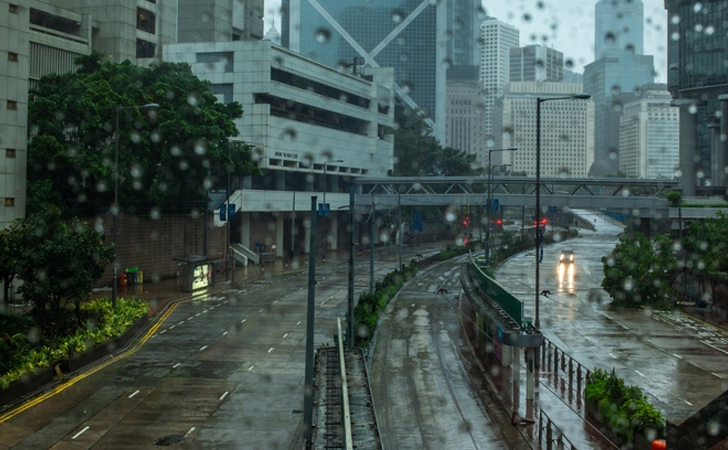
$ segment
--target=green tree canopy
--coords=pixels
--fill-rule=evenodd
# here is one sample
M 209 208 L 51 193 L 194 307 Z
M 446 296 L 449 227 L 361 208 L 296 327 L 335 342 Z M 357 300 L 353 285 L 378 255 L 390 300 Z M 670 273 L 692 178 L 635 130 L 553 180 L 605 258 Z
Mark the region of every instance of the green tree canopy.
M 728 273 L 728 216 L 720 211 L 716 217 L 698 221 L 691 221 L 688 225 L 684 241 L 685 251 L 687 252 L 686 265 L 688 269 L 709 274 L 715 275 Z
M 76 60 L 78 69 L 75 73 L 55 74 L 43 77 L 32 91 L 29 109 L 30 132 L 28 178 L 30 185 L 41 180 L 51 180 L 54 188 L 68 204 L 75 208 L 89 208 L 96 212 L 113 204 L 115 180 L 116 134 L 118 120 L 118 190 L 121 207 L 146 211 L 155 206 L 167 211 L 183 202 L 191 203 L 205 201 L 208 189 L 225 187 L 228 171 L 235 177 L 259 172 L 252 159 L 250 147 L 234 139 L 238 134 L 235 122 L 244 113 L 239 103 L 221 104 L 211 92 L 208 84 L 195 76 L 188 65 L 162 62 L 146 67 L 137 66 L 128 61 L 118 64 L 102 62 L 103 54 L 94 53 Z M 159 107 L 143 107 L 153 103 Z
M 638 307 L 638 306 L 649 305 L 660 307 L 666 306 L 673 294 L 672 281 L 677 273 L 677 260 L 673 253 L 673 242 L 667 235 L 658 235 L 654 241 L 650 241 L 640 232 L 633 235 L 621 235 L 618 243 L 610 255 L 602 257 L 604 276 L 601 286 L 610 294 L 616 304 Z
M 472 176 L 484 173 L 483 168 L 475 168 L 476 155 L 460 150 L 442 146 L 433 136 L 431 127 L 426 123 L 426 114 L 420 110 L 407 108 L 400 104 L 395 106 L 395 120 L 398 126 L 393 132 L 394 136 L 395 169 L 392 176 Z

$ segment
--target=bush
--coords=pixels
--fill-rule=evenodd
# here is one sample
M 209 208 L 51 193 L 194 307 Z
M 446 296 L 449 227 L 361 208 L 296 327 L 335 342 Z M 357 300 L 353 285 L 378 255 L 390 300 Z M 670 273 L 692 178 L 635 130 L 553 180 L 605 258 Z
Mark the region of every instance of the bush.
M 19 319 L 8 318 L 8 314 L 0 315 L 0 325 L 10 321 L 23 324 L 22 329 L 16 329 L 17 333 L 5 339 L 4 335 L 0 337 L 0 353 L 9 347 L 16 350 L 3 356 L 0 368 L 0 390 L 6 389 L 10 384 L 24 376 L 48 367 L 55 362 L 86 351 L 96 346 L 121 336 L 125 332 L 138 320 L 148 313 L 148 304 L 140 300 L 118 298 L 117 309 L 112 309 L 110 299 L 99 299 L 82 304 L 81 309 L 87 319 L 86 323 L 71 330 L 53 330 L 49 333 L 41 333 L 32 343 L 29 337 L 38 334 L 34 331 L 34 323 L 29 316 Z M 66 323 L 63 321 L 54 323 Z
M 588 375 L 584 395 L 587 402 L 598 405 L 598 409 L 602 422 L 616 435 L 625 442 L 632 441 L 635 433 L 642 434 L 646 432 L 653 432 L 659 436 L 665 436 L 665 420 L 661 413 L 652 405 L 648 401 L 642 390 L 636 386 L 625 386 L 623 379 L 617 378 L 614 369 L 610 372 L 597 368 Z

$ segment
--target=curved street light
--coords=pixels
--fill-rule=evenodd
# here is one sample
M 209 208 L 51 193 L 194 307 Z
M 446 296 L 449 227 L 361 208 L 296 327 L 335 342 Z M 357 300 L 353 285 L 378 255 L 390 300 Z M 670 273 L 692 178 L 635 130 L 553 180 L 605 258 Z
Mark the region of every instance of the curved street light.
M 155 103 L 150 103 L 139 106 L 116 106 L 115 111 L 115 152 L 114 175 L 114 201 L 113 208 L 111 209 L 113 217 L 112 234 L 112 242 L 114 246 L 113 275 L 112 304 L 112 308 L 116 308 L 117 293 L 118 287 L 118 282 L 117 251 L 116 246 L 117 224 L 118 216 L 120 209 L 118 202 L 118 186 L 119 174 L 118 170 L 119 164 L 119 111 L 130 109 L 140 109 L 159 108 L 159 104 Z
M 536 123 L 536 178 L 535 227 L 535 320 L 534 325 L 538 330 L 540 327 L 539 310 L 540 290 L 540 272 L 539 268 L 540 264 L 540 235 L 541 217 L 540 194 L 541 148 L 541 104 L 546 101 L 575 99 L 586 100 L 592 97 L 588 94 L 572 94 L 574 95 L 559 97 L 537 98 Z

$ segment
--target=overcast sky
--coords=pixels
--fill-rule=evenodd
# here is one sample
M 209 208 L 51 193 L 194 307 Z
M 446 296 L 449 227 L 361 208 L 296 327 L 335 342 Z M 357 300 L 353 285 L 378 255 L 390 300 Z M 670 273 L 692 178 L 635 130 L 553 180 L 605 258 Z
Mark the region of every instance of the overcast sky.
M 597 0 L 513 0 L 507 1 L 497 0 L 483 2 L 486 13 L 518 28 L 520 32 L 521 45 L 538 43 L 548 45 L 564 53 L 565 59 L 573 62 L 573 69 L 578 72 L 583 72 L 583 66 L 594 61 L 594 5 Z M 667 62 L 666 55 L 666 12 L 664 8 L 664 0 L 643 0 L 645 23 L 645 54 L 655 56 L 655 66 L 659 82 L 665 82 Z M 265 0 L 265 12 L 264 19 L 266 32 L 273 24 L 280 32 L 280 0 Z M 544 6 L 538 8 L 539 3 Z

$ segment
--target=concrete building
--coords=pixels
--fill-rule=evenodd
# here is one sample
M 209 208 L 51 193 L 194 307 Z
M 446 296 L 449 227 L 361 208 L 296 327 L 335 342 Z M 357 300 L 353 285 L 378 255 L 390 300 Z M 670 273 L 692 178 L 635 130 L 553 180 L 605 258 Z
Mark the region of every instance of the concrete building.
M 396 93 L 410 108 L 419 108 L 428 114 L 434 135 L 440 142 L 445 142 L 446 128 L 446 72 L 450 66 L 477 64 L 478 55 L 476 47 L 480 6 L 479 0 L 424 2 L 417 0 L 402 0 L 394 3 L 389 0 L 375 0 L 364 2 L 357 0 L 343 0 L 324 2 L 308 0 L 282 0 L 282 45 L 305 56 L 341 70 L 363 65 L 370 67 L 391 67 L 395 69 Z
M 250 250 L 263 248 L 279 257 L 288 256 L 289 250 L 299 254 L 308 250 L 308 216 L 311 195 L 318 195 L 318 203 L 330 203 L 331 214 L 318 229 L 321 240 L 326 240 L 332 250 L 349 237 L 337 235 L 345 226 L 339 223 L 341 211 L 349 206 L 349 180 L 358 177 L 367 176 L 384 177 L 393 167 L 393 138 L 384 131 L 394 126 L 394 74 L 391 68 L 367 68 L 358 76 L 344 73 L 266 41 L 229 42 L 169 45 L 165 47 L 166 61 L 189 63 L 197 76 L 210 82 L 212 90 L 225 102 L 236 101 L 242 104 L 245 112 L 238 125 L 242 139 L 255 146 L 257 162 L 264 172 L 263 178 L 246 179 L 231 193 L 230 200 L 237 212 L 231 242 L 238 243 Z M 216 226 L 225 225 L 216 218 Z
M 679 162 L 679 113 L 677 109 L 671 106 L 672 97 L 666 89 L 664 84 L 661 90 L 644 90 L 640 99 L 624 104 L 620 125 L 620 171 L 629 177 L 654 179 L 659 178 L 674 178 L 678 172 Z
M 595 6 L 595 61 L 584 68 L 583 84 L 585 93 L 591 95 L 595 106 L 594 147 L 594 166 L 590 170 L 590 175 L 599 176 L 616 173 L 619 168 L 619 118 L 621 114 L 620 105 L 614 97 L 622 93 L 637 92 L 642 85 L 654 82 L 654 56 L 643 55 L 644 49 L 643 27 L 644 7 L 641 0 L 599 0 Z
M 550 82 L 516 82 L 506 84 L 504 92 L 495 105 L 493 117 L 493 126 L 497 131 L 494 148 L 505 148 L 516 147 L 517 151 L 493 153 L 493 165 L 502 164 L 510 164 L 513 172 L 525 172 L 527 176 L 536 176 L 537 98 L 562 97 L 582 93 L 582 85 Z M 592 100 L 564 99 L 563 100 L 543 102 L 541 106 L 541 175 L 545 177 L 586 177 L 593 160 L 593 142 L 594 104 Z
M 483 91 L 482 86 L 478 81 L 478 66 L 454 66 L 447 72 L 447 121 L 445 146 L 461 150 L 471 154 L 475 154 L 480 158 L 485 145 L 483 137 L 484 124 L 482 95 Z M 484 162 L 479 160 L 478 164 Z
M 530 45 L 523 47 L 509 48 L 509 63 L 508 82 L 535 81 L 544 81 L 559 82 L 563 81 L 564 73 L 564 62 L 563 53 L 552 48 L 539 45 Z
M 519 47 L 519 31 L 513 26 L 500 21 L 492 17 L 488 17 L 481 24 L 481 51 L 479 80 L 484 90 L 483 95 L 484 106 L 483 111 L 483 117 L 485 128 L 483 132 L 485 139 L 497 139 L 496 135 L 499 133 L 499 129 L 494 127 L 493 108 L 497 98 L 502 95 L 504 86 L 508 81 L 508 58 L 510 49 Z
M 728 132 L 728 67 L 725 63 L 725 29 L 723 24 L 728 20 L 728 6 L 725 2 L 712 0 L 698 3 L 684 0 L 669 0 L 664 3 L 668 13 L 668 89 L 673 97 L 673 105 L 679 109 L 680 117 L 680 177 L 684 196 L 715 194 L 725 196 L 728 185 L 726 170 L 728 163 L 728 140 L 724 139 Z

